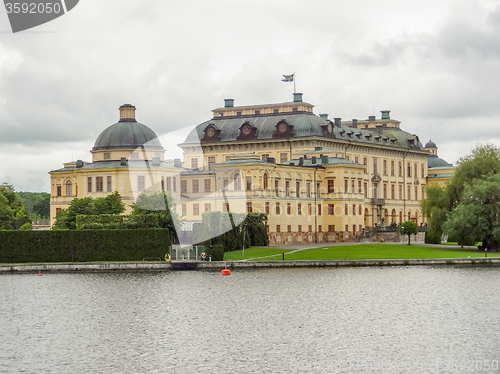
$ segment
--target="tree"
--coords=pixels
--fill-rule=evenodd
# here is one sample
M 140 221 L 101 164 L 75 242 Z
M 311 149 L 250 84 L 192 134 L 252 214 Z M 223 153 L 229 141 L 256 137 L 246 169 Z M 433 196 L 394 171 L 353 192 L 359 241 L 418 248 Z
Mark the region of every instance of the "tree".
M 446 192 L 439 186 L 428 186 L 426 189 L 427 198 L 421 201 L 420 205 L 423 213 L 427 218 L 428 228 L 426 234 L 426 243 L 440 244 L 443 231 L 443 226 L 448 212 L 448 205 Z
M 8 200 L 4 195 L 0 193 L 0 230 L 7 230 L 12 229 L 12 225 L 14 221 L 14 213 L 12 209 L 9 205 L 9 201 Z
M 0 187 L 0 228 L 8 230 L 17 229 L 26 223 L 31 222 L 27 209 L 23 205 L 13 186 L 4 182 Z
M 417 223 L 416 223 L 412 221 L 406 221 L 401 224 L 400 231 L 401 229 L 401 234 L 406 235 L 408 235 L 408 245 L 411 245 L 410 241 L 410 237 L 412 234 L 415 235 L 418 233 L 418 228 Z
M 168 193 L 162 191 L 151 194 L 144 193 L 140 194 L 136 201 L 132 206 L 132 212 L 130 216 L 130 224 L 136 228 L 168 228 L 174 241 L 178 242 L 176 227 L 180 227 L 181 221 L 178 215 L 172 207 L 174 206 L 172 196 Z
M 445 225 L 445 232 L 452 236 L 457 237 L 462 243 L 482 241 L 484 248 L 493 251 L 499 251 L 500 235 L 500 173 L 489 177 L 485 180 L 479 180 L 473 185 L 468 185 L 464 190 L 460 199 L 461 202 L 456 207 L 449 215 Z
M 62 210 L 57 214 L 54 226 L 55 229 L 70 229 L 72 230 L 77 229 L 76 220 L 77 216 L 81 215 L 120 214 L 124 212 L 125 208 L 120 195 L 117 191 L 107 196 L 95 199 L 95 200 L 90 197 L 78 198 L 73 199 L 68 208 Z
M 23 204 L 28 210 L 28 215 L 34 219 L 36 217 L 40 219 L 48 219 L 50 216 L 50 194 L 44 192 L 40 193 L 34 192 L 17 192 Z

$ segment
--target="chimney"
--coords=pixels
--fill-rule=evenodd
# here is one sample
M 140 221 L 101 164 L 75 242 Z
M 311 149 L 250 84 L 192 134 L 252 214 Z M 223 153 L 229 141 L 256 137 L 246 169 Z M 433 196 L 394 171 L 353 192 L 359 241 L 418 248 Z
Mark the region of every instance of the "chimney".
M 315 151 L 318 151 L 323 149 L 322 146 L 316 146 L 315 149 Z
M 356 119 L 352 119 L 352 128 L 357 128 L 358 126 L 358 120 Z
M 234 107 L 234 99 L 224 99 L 225 104 L 224 107 L 226 108 L 230 108 Z
M 328 164 L 329 159 L 328 156 L 329 155 L 322 155 L 321 158 L 321 163 L 324 164 Z
M 381 119 L 390 119 L 390 113 L 389 115 L 390 111 L 388 110 L 382 110 L 381 113 L 382 114 Z
M 316 156 L 312 156 L 311 161 L 312 164 L 316 164 L 316 158 L 317 160 Z
M 120 118 L 119 122 L 136 122 L 135 115 L 135 110 L 136 110 L 135 106 L 134 106 L 130 104 L 124 104 L 119 108 L 120 112 Z
M 375 121 L 375 116 L 369 116 L 368 120 L 371 121 Z
M 126 157 L 121 157 L 120 165 L 122 166 L 126 166 L 127 164 L 127 162 Z
M 325 119 L 323 120 L 328 120 L 328 114 L 319 114 L 320 118 Z
M 341 118 L 334 118 L 334 122 L 335 126 L 340 127 L 341 127 Z
M 303 166 L 304 165 L 304 161 L 303 157 L 300 157 L 299 160 L 299 166 Z
M 182 164 L 181 159 L 177 158 L 175 158 L 174 161 L 174 167 L 181 168 L 182 168 Z
M 303 101 L 302 99 L 302 95 L 304 94 L 300 93 L 295 93 L 293 94 L 294 98 L 294 102 L 301 102 Z

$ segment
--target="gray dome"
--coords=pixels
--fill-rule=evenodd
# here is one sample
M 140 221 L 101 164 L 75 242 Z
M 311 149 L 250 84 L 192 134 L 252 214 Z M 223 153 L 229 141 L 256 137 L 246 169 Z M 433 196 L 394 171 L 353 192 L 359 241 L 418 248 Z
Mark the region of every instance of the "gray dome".
M 434 142 L 430 141 L 429 142 L 425 144 L 425 148 L 437 148 L 436 144 Z
M 144 146 L 148 149 L 164 150 L 155 132 L 148 127 L 140 123 L 133 121 L 121 121 L 105 129 L 98 137 L 92 149 L 92 151 L 112 149 L 135 149 Z
M 450 167 L 453 165 L 451 164 L 450 164 L 446 161 L 440 158 L 435 155 L 430 155 L 427 160 L 428 166 L 428 168 L 441 167 Z

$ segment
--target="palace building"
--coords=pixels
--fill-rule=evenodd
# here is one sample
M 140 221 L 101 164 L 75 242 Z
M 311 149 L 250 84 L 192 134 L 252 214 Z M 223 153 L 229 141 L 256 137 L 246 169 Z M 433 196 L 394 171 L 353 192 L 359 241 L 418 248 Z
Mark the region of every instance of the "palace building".
M 58 210 L 66 207 L 74 197 L 100 197 L 117 190 L 129 206 L 141 192 L 162 189 L 172 193 L 176 210 L 188 223 L 199 221 L 204 211 L 259 212 L 268 214 L 269 235 L 272 244 L 345 241 L 353 240 L 364 228 L 412 220 L 420 224 L 424 221 L 418 204 L 425 196 L 425 186 L 433 182 L 440 183 L 450 176 L 454 167 L 437 157 L 437 147 L 430 141 L 424 149 L 417 135 L 403 131 L 400 121 L 390 118 L 390 111 L 382 111 L 380 119 L 372 115 L 363 120 L 329 119 L 327 114 L 314 115 L 312 104 L 304 102 L 300 93 L 295 93 L 292 102 L 236 107 L 233 99 L 226 99 L 223 107 L 212 110 L 212 118 L 198 125 L 179 146 L 183 151 L 183 161 L 164 160 L 164 149 L 153 130 L 135 121 L 135 107 L 127 104 L 120 107 L 120 121 L 101 132 L 91 151 L 92 163 L 78 161 L 64 164 L 62 169 L 51 171 L 51 214 L 52 224 Z M 446 164 L 447 173 L 438 173 Z

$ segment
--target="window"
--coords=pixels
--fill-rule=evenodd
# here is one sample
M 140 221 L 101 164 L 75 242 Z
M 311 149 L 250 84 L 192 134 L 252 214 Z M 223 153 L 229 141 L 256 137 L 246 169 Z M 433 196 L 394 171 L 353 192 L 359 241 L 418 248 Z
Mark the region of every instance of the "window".
M 321 216 L 322 215 L 321 206 L 322 208 L 321 204 L 318 204 L 318 211 L 317 215 Z
M 111 159 L 111 153 L 109 152 L 104 152 L 104 157 L 103 155 L 104 160 L 108 160 Z
M 199 204 L 193 204 L 193 215 L 199 215 Z
M 402 174 L 402 163 L 400 160 L 398 163 L 398 176 L 400 176 L 401 178 Z
M 287 225 L 287 231 L 290 232 L 291 232 L 291 225 Z
M 231 160 L 231 156 L 226 156 L 226 162 L 230 161 Z
M 351 181 L 351 193 L 353 193 L 354 195 L 355 191 L 355 181 L 353 178 Z
M 208 157 L 208 162 L 209 170 L 213 170 L 214 168 L 215 161 L 215 157 Z
M 56 217 L 57 215 L 62 209 L 63 208 L 56 208 Z
M 264 173 L 263 180 L 263 187 L 266 191 L 268 188 L 268 174 L 266 173 Z
M 211 211 L 211 205 L 210 203 L 206 203 L 205 206 L 205 212 L 207 212 Z
M 359 214 L 361 217 L 362 213 L 362 207 L 363 206 L 359 205 Z
M 269 202 L 265 202 L 265 213 L 268 214 L 270 213 L 270 206 Z
M 367 166 L 368 162 L 366 157 L 363 158 L 363 163 L 365 167 L 364 172 L 366 174 L 368 173 L 367 168 Z
M 57 196 L 62 196 L 62 191 L 61 193 L 62 189 L 61 186 L 57 186 Z
M 298 225 L 298 232 L 302 232 L 302 225 Z
M 253 209 L 252 211 L 252 202 L 247 202 L 246 205 L 246 212 L 248 213 L 252 213 Z
M 348 233 L 349 232 L 348 225 L 345 225 L 345 232 Z
M 358 192 L 356 193 L 361 194 L 362 192 L 361 185 L 361 181 L 358 181 Z
M 274 108 L 276 109 L 273 109 L 273 113 L 275 114 L 279 113 L 279 109 L 278 108 Z
M 224 191 L 228 191 L 228 188 L 229 182 L 227 178 L 223 180 L 223 187 Z
M 279 179 L 275 178 L 275 188 L 276 196 L 278 196 L 279 186 Z
M 290 183 L 291 182 L 287 181 L 285 183 L 285 188 L 286 196 L 289 197 L 290 195 Z
M 246 190 L 251 190 L 252 188 L 251 189 L 252 185 L 252 178 L 250 177 L 246 177 Z
M 356 206 L 357 205 L 353 204 L 352 209 L 353 215 L 356 215 Z
M 166 177 L 166 187 L 167 191 L 171 191 L 171 177 Z
M 161 176 L 161 187 L 162 191 L 165 191 L 165 180 L 164 176 Z
M 223 206 L 223 212 L 230 212 L 230 207 L 228 203 L 224 203 Z
M 358 163 L 358 156 L 355 156 L 355 163 Z
M 96 192 L 103 192 L 103 177 L 96 177 Z M 141 177 L 142 179 L 143 187 L 142 189 L 138 189 L 141 191 L 145 189 L 144 187 L 145 183 L 145 177 L 143 176 L 139 176 L 138 179 L 139 182 Z
M 418 188 L 419 187 L 415 186 L 415 196 L 414 194 L 415 200 L 418 200 Z
M 411 200 L 411 187 L 412 186 L 408 185 L 408 193 L 407 200 Z
M 424 178 L 425 177 L 424 164 L 421 164 L 421 178 Z
M 421 195 L 421 199 L 424 199 L 425 197 L 425 188 L 426 187 L 422 186 Z
M 330 232 L 334 232 L 335 230 L 335 225 L 328 225 L 328 231 Z
M 287 214 L 290 215 L 291 215 L 291 203 L 287 203 Z
M 329 179 L 327 182 L 328 193 L 333 193 L 334 191 L 334 181 L 333 179 Z
M 395 199 L 395 185 L 393 184 L 391 184 L 391 199 Z
M 383 185 L 383 195 L 384 199 L 387 199 L 387 185 L 385 182 Z
M 356 225 L 353 225 L 353 234 L 357 233 L 356 232 Z
M 172 182 L 173 191 L 176 192 L 177 188 L 176 190 L 176 177 L 173 177 Z
M 204 192 L 211 192 L 211 180 L 209 179 L 205 179 L 204 182 Z
M 328 204 L 328 215 L 334 215 L 334 204 Z
M 72 183 L 69 179 L 66 183 L 66 196 L 72 196 Z
M 399 188 L 399 199 L 401 200 L 403 198 L 402 195 L 402 186 L 400 183 Z
M 255 115 L 260 115 L 260 110 L 255 110 Z
M 262 161 L 267 161 L 269 157 L 269 154 L 262 154 L 261 157 Z
M 194 193 L 198 193 L 199 191 L 199 180 L 192 180 L 192 192 Z
M 391 176 L 394 176 L 395 174 L 395 163 L 393 159 L 391 162 Z
M 346 178 L 344 181 L 344 193 L 348 193 L 348 181 Z
M 187 208 L 186 204 L 182 204 L 182 215 L 185 216 L 187 212 Z
M 367 186 L 367 182 L 364 182 L 364 198 L 367 198 L 368 196 L 367 192 L 368 192 Z
M 418 164 L 416 163 L 414 163 L 414 176 L 417 177 L 418 177 L 418 171 L 417 173 L 418 169 Z
M 238 190 L 237 191 L 241 190 L 241 174 L 237 173 L 234 176 L 234 190 Z
M 347 215 L 348 215 L 349 211 L 348 208 L 348 204 L 345 204 L 345 210 L 344 214 Z
M 276 232 L 280 232 L 280 225 L 276 225 Z
M 107 176 L 107 192 L 111 192 L 112 190 L 112 176 Z
M 296 197 L 300 197 L 300 181 L 296 181 Z
M 309 225 L 308 228 L 308 232 L 312 232 L 312 225 Z
M 308 204 L 308 215 L 312 215 L 312 204 Z
M 92 177 L 87 177 L 87 192 L 90 192 L 88 193 L 92 192 Z
M 309 199 L 310 196 L 311 188 L 311 183 L 312 182 L 308 181 L 306 183 L 306 195 Z
M 187 181 L 185 180 L 181 180 L 181 188 L 180 192 L 183 193 L 187 193 Z
M 383 162 L 383 175 L 387 175 L 387 160 L 384 159 Z
M 407 177 L 411 177 L 411 164 L 409 161 L 407 164 Z
M 275 206 L 276 214 L 276 215 L 280 215 L 280 203 L 276 203 L 276 208 Z
M 379 184 L 375 183 L 373 185 L 373 198 L 378 198 L 378 185 Z
M 303 214 L 301 212 L 301 204 L 300 202 L 297 206 L 297 214 L 299 215 Z
M 378 173 L 378 159 L 374 157 L 373 160 L 373 173 L 376 174 Z
M 322 225 L 318 225 L 318 232 L 322 232 Z
M 284 163 L 288 160 L 287 157 L 287 153 L 281 153 L 280 156 L 280 163 Z
M 197 169 L 198 167 L 198 158 L 192 158 L 191 161 L 191 168 L 193 169 Z

